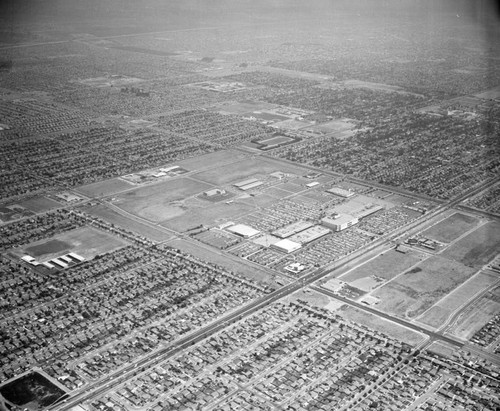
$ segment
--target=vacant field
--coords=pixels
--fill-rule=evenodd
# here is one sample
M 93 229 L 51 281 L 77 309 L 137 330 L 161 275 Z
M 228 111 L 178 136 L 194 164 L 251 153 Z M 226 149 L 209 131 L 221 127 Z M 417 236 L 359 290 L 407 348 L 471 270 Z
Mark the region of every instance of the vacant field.
M 218 203 L 205 207 L 193 208 L 188 210 L 181 216 L 162 222 L 161 225 L 176 231 L 182 232 L 200 225 L 213 226 L 226 221 L 234 220 L 253 211 L 254 207 L 250 205 L 241 203 L 236 201 L 230 204 L 222 203 Z
M 117 197 L 117 201 L 114 204 L 128 212 L 154 222 L 159 222 L 182 215 L 186 211 L 181 204 L 172 204 L 172 202 L 201 193 L 201 192 L 212 188 L 212 186 L 204 183 L 187 178 L 180 178 L 169 180 L 156 184 L 138 188 L 127 192 Z
M 463 306 L 476 294 L 494 284 L 498 281 L 498 276 L 484 272 L 479 272 L 439 302 L 426 312 L 419 318 L 419 322 L 438 328 L 443 325 L 450 315 Z
M 149 239 L 156 242 L 164 241 L 172 237 L 172 234 L 165 232 L 159 228 L 155 228 L 145 223 L 140 222 L 122 215 L 117 212 L 103 205 L 99 205 L 90 208 L 86 208 L 85 212 L 98 217 L 114 225 L 124 228 Z
M 55 208 L 62 206 L 58 202 L 42 196 L 38 197 L 31 198 L 20 202 L 19 204 L 23 207 L 27 209 L 36 213 L 43 212 Z
M 129 189 L 135 187 L 134 185 L 118 178 L 111 179 L 86 185 L 82 186 L 75 190 L 76 191 L 90 197 L 98 197 L 109 196 L 115 194 L 124 190 Z
M 46 261 L 70 252 L 74 252 L 82 256 L 87 259 L 91 259 L 99 254 L 104 254 L 116 250 L 128 244 L 125 241 L 105 232 L 96 229 L 91 227 L 83 227 L 60 234 L 48 239 L 42 240 L 25 246 L 15 251 L 16 254 L 20 256 L 26 254 L 31 255 L 39 261 Z
M 225 150 L 223 151 L 219 151 L 183 160 L 175 163 L 177 165 L 190 171 L 201 171 L 219 165 L 219 166 L 227 163 L 238 162 L 244 160 L 248 155 L 235 151 L 231 150 Z
M 251 101 L 247 100 L 247 101 L 238 102 L 229 104 L 227 103 L 220 107 L 220 113 L 237 114 L 247 114 L 255 112 L 253 111 L 258 111 L 267 109 L 268 110 L 275 107 L 277 105 L 269 103 L 257 101 Z
M 490 222 L 480 227 L 457 242 L 444 251 L 443 255 L 460 262 L 465 265 L 472 267 L 480 267 L 492 260 L 500 251 L 500 222 Z
M 421 314 L 429 308 L 437 301 L 454 289 L 472 275 L 475 270 L 460 263 L 438 256 L 434 256 L 424 261 L 420 264 L 374 292 L 373 295 L 380 298 L 379 308 L 383 311 L 402 317 L 414 318 Z
M 349 305 L 343 305 L 336 313 L 349 320 L 385 334 L 405 343 L 412 345 L 416 345 L 423 340 L 424 336 L 416 332 L 392 322 L 381 318 L 372 314 L 367 313 Z
M 230 184 L 253 177 L 256 175 L 263 176 L 278 171 L 300 175 L 305 171 L 303 169 L 278 162 L 273 160 L 260 158 L 245 158 L 231 164 L 223 165 L 218 168 L 196 174 L 197 179 L 216 185 Z
M 266 272 L 265 270 L 240 260 L 236 257 L 233 259 L 217 251 L 213 251 L 199 243 L 195 244 L 182 239 L 175 239 L 167 243 L 168 245 L 174 248 L 179 249 L 196 257 L 203 261 L 212 263 L 224 268 L 229 271 L 239 274 L 247 278 L 268 284 L 274 284 L 274 282 L 271 275 Z
M 389 280 L 413 266 L 424 259 L 424 254 L 412 251 L 406 254 L 398 252 L 393 249 L 378 256 L 374 259 L 358 267 L 341 277 L 343 281 L 351 282 L 374 275 Z
M 451 216 L 439 222 L 422 233 L 423 236 L 445 243 L 449 243 L 456 239 L 466 232 L 470 230 L 479 223 L 478 219 L 471 216 L 460 213 L 456 213 Z
M 483 297 L 481 299 L 473 308 L 460 318 L 456 325 L 450 333 L 455 336 L 464 340 L 468 340 L 493 317 L 500 312 L 500 294 L 497 290 L 496 297 L 494 293 L 490 293 Z

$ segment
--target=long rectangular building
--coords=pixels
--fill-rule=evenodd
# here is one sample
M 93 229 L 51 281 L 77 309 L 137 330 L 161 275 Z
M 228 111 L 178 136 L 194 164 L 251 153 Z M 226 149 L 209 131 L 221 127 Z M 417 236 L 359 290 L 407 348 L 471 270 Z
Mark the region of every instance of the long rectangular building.
M 280 238 L 286 238 L 305 230 L 313 226 L 313 223 L 302 220 L 289 224 L 276 230 L 271 233 Z
M 309 243 L 326 235 L 330 233 L 331 230 L 322 226 L 317 225 L 313 226 L 290 237 L 289 236 L 289 240 L 298 243 L 302 245 Z

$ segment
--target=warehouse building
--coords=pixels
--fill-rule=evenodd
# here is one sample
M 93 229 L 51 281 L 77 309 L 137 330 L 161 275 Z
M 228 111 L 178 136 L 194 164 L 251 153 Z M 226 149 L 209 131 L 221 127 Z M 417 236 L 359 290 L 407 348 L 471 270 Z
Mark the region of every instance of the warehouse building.
M 341 231 L 349 227 L 358 223 L 359 222 L 358 218 L 348 214 L 337 214 L 339 215 L 324 218 L 320 221 L 324 226 L 334 231 Z
M 249 178 L 251 179 L 244 180 L 233 184 L 233 186 L 237 187 L 238 188 L 260 181 L 258 179 L 254 178 Z

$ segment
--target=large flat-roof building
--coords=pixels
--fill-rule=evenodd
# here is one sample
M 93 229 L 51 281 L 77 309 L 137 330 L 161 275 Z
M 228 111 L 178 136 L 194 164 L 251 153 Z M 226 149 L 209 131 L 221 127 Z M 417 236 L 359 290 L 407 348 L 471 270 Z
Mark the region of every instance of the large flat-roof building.
M 280 238 L 286 238 L 305 230 L 313 226 L 315 224 L 303 220 L 299 220 L 299 221 L 289 224 L 276 230 L 271 233 Z
M 289 236 L 289 240 L 298 243 L 302 245 L 309 243 L 326 235 L 332 231 L 325 227 L 318 225 L 315 226 L 313 226 L 290 237 Z
M 348 214 L 338 214 L 340 215 L 330 217 L 326 217 L 321 220 L 322 225 L 329 228 L 334 231 L 341 231 L 349 227 L 358 223 L 359 222 L 358 218 Z
M 233 186 L 234 186 L 238 188 L 254 183 L 260 180 L 256 179 L 257 178 L 249 178 L 251 179 L 244 180 L 233 184 Z
M 245 191 L 258 187 L 264 184 L 263 183 L 262 181 L 256 181 L 242 186 L 237 187 L 241 190 L 244 191 Z
M 249 226 L 241 224 L 237 224 L 230 227 L 226 228 L 226 230 L 244 238 L 248 238 L 253 237 L 260 233 L 261 232 Z
M 325 190 L 329 193 L 345 198 L 349 198 L 355 195 L 356 193 L 352 191 L 346 190 L 339 187 L 333 187 L 327 190 Z
M 301 248 L 301 244 L 291 241 L 287 239 L 283 239 L 271 245 L 270 248 L 271 248 L 287 253 L 287 254 L 295 251 Z

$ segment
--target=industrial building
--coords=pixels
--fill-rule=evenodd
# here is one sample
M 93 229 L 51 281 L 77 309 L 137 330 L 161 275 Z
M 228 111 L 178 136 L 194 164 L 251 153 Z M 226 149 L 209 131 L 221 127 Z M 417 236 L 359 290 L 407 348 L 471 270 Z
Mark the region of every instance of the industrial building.
M 359 219 L 351 215 L 347 214 L 339 214 L 336 216 L 326 217 L 321 220 L 321 223 L 326 227 L 334 231 L 341 231 L 349 227 L 358 223 Z
M 295 251 L 301 248 L 301 244 L 292 241 L 287 239 L 283 239 L 271 245 L 270 248 L 287 253 L 287 254 Z
M 245 185 L 238 187 L 240 190 L 245 191 L 258 187 L 264 184 L 263 183 L 262 181 L 255 181 L 255 182 Z
M 251 179 L 244 180 L 233 184 L 233 186 L 234 186 L 238 188 L 254 183 L 260 180 L 256 179 L 257 178 L 249 178 Z
M 272 232 L 272 234 L 280 238 L 286 238 L 305 230 L 313 226 L 315 224 L 305 221 L 301 220 L 296 222 L 295 222 L 278 229 Z
M 79 262 L 81 262 L 85 261 L 85 258 L 73 252 L 69 252 L 71 253 L 66 254 L 70 257 Z
M 352 191 L 346 190 L 339 187 L 333 187 L 329 189 L 328 188 L 327 192 L 344 198 L 349 198 L 355 195 L 356 193 Z
M 241 224 L 237 224 L 230 227 L 226 228 L 226 230 L 244 238 L 250 238 L 255 236 L 261 232 L 249 226 Z
M 326 235 L 330 233 L 330 229 L 324 227 L 319 225 L 315 225 L 288 238 L 293 242 L 298 243 L 302 245 L 309 243 Z
M 233 185 L 243 191 L 246 191 L 250 189 L 255 188 L 259 186 L 264 184 L 263 182 L 255 178 L 251 178 L 233 184 Z
M 308 188 L 312 188 L 317 186 L 321 184 L 320 183 L 316 181 L 306 184 L 307 189 Z

